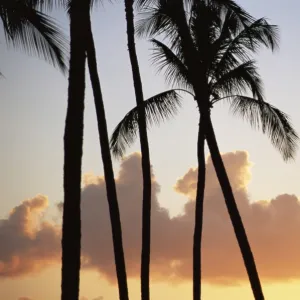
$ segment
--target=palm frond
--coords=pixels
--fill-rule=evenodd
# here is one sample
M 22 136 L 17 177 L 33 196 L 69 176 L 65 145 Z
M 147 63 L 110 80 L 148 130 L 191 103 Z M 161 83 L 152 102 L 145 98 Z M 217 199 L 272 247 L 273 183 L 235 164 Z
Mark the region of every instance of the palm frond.
M 233 13 L 240 22 L 245 26 L 250 25 L 248 24 L 254 21 L 254 20 L 253 16 L 252 16 L 239 5 L 233 0 L 211 0 L 212 5 L 214 5 L 218 7 L 221 7 L 224 11 L 224 9 Z
M 178 110 L 181 106 L 181 98 L 175 90 L 170 90 L 159 94 L 144 101 L 144 109 L 146 118 L 147 126 L 157 125 L 166 120 L 172 117 L 177 114 Z M 135 140 L 137 136 L 138 126 L 139 107 L 136 107 L 129 111 L 117 126 L 113 132 L 110 142 L 110 146 L 113 154 L 117 157 L 122 157 L 126 150 Z
M 264 17 L 253 22 L 250 26 L 246 27 L 231 39 L 225 39 L 222 41 L 220 40 L 221 45 L 220 50 L 221 58 L 218 65 L 220 65 L 233 54 L 239 59 L 243 61 L 248 60 L 251 54 L 256 52 L 263 46 L 269 48 L 273 51 L 278 48 L 278 44 L 279 40 L 278 30 L 277 26 L 268 24 Z
M 192 86 L 190 82 L 187 68 L 183 62 L 180 59 L 168 46 L 161 42 L 155 39 L 150 40 L 154 46 L 153 50 L 152 61 L 157 67 L 158 72 L 164 71 L 165 79 L 168 85 L 180 87 L 188 90 L 192 90 Z
M 251 25 L 245 28 L 235 35 L 231 35 L 230 31 L 220 36 L 213 47 L 210 64 L 209 75 L 213 77 L 217 74 L 224 73 L 235 67 L 239 66 L 241 62 L 246 62 L 251 59 L 254 53 L 262 46 L 275 50 L 278 46 L 278 30 L 276 26 L 268 24 L 265 19 L 259 19 L 251 24 Z
M 227 11 L 220 26 L 219 31 L 219 35 L 217 39 L 215 40 L 211 46 L 211 50 L 210 64 L 211 64 L 220 60 L 229 43 L 232 41 L 232 37 L 238 36 L 237 35 L 242 31 L 243 27 L 242 25 L 241 27 L 240 21 L 233 12 L 229 11 Z
M 162 0 L 156 1 L 150 6 L 143 7 L 142 11 L 138 15 L 138 19 L 136 23 L 136 33 L 138 37 L 153 37 L 158 35 L 162 33 L 170 34 L 174 34 L 174 25 L 172 19 L 173 10 L 172 5 L 172 0 Z
M 219 13 L 220 9 L 209 4 L 207 4 L 203 1 L 195 1 L 191 8 L 191 14 L 189 22 L 190 31 L 192 36 L 200 58 L 201 62 L 207 62 L 211 52 L 211 46 L 217 37 L 220 30 L 221 24 L 221 17 Z
M 146 7 L 150 7 L 149 6 L 154 4 L 157 0 L 136 0 L 135 3 L 135 4 L 138 9 L 142 9 Z
M 214 77 L 217 79 L 211 83 L 211 94 L 215 93 L 224 97 L 229 96 L 233 94 L 241 94 L 246 92 L 250 90 L 254 98 L 259 99 L 263 99 L 263 88 L 262 81 L 257 71 L 257 68 L 254 60 L 250 60 L 223 74 L 216 74 Z
M 242 24 L 241 23 L 239 18 L 233 11 L 229 10 L 227 10 L 224 15 L 222 24 L 221 25 L 221 29 L 220 33 L 219 40 L 226 40 L 227 38 L 231 38 L 231 36 L 235 36 L 241 31 L 242 31 L 245 26 Z
M 59 67 L 64 74 L 67 70 L 68 45 L 67 40 L 62 32 L 53 19 L 31 7 L 19 1 L 12 0 L 12 2 L 2 10 L 1 15 L 3 23 L 5 35 L 7 42 L 15 47 L 20 48 L 24 50 L 31 55 L 36 55 L 44 59 L 55 66 Z
M 184 0 L 159 0 L 157 1 L 151 1 L 152 5 L 147 6 L 143 8 L 136 23 L 136 32 L 137 36 L 142 37 L 149 37 L 153 38 L 163 34 L 164 38 L 169 41 L 172 49 L 176 49 L 181 42 L 182 36 L 182 30 L 187 23 L 187 14 L 184 8 Z
M 254 51 L 261 46 L 265 46 L 267 48 L 272 50 L 273 51 L 277 50 L 279 47 L 279 35 L 278 26 L 269 24 L 265 18 L 261 18 L 253 22 L 253 23 L 250 27 L 245 29 L 245 36 L 248 36 L 249 39 L 252 45 L 252 46 L 251 50 Z
M 60 8 L 63 7 L 63 9 L 66 5 L 67 0 L 26 0 L 30 6 L 40 11 L 44 11 L 43 12 L 47 11 L 51 11 L 56 8 Z
M 243 96 L 237 96 L 230 98 L 232 112 L 241 116 L 250 122 L 251 126 L 257 129 L 261 128 L 263 133 L 267 134 L 275 148 L 277 148 L 282 155 L 285 161 L 292 159 L 294 159 L 298 145 L 297 145 L 299 138 L 290 121 L 289 117 L 283 112 L 274 106 L 266 102 L 252 98 Z

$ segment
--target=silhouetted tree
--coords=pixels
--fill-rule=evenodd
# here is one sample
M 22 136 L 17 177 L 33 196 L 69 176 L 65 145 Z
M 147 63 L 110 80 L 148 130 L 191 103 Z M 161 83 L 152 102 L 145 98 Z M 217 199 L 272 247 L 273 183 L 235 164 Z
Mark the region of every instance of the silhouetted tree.
M 265 102 L 262 90 L 262 83 L 255 64 L 251 57 L 262 45 L 273 50 L 277 47 L 277 26 L 269 25 L 264 18 L 255 20 L 240 8 L 232 1 L 211 1 L 197 0 L 191 1 L 185 6 L 183 0 L 160 0 L 149 6 L 143 12 L 143 18 L 138 22 L 137 31 L 140 35 L 147 34 L 151 36 L 161 34 L 169 38 L 169 46 L 155 39 L 151 40 L 155 48 L 153 58 L 158 65 L 159 71 L 164 69 L 167 81 L 192 94 L 198 105 L 200 116 L 200 122 L 198 140 L 198 181 L 196 201 L 193 261 L 194 300 L 199 300 L 201 296 L 200 282 L 201 278 L 201 255 L 200 257 L 204 189 L 205 181 L 204 137 L 207 142 L 238 242 L 240 247 L 255 299 L 260 300 L 264 298 L 254 259 L 219 150 L 211 120 L 210 112 L 213 104 L 225 99 L 230 102 L 233 111 L 248 119 L 253 126 L 257 128 L 261 127 L 263 132 L 269 135 L 273 144 L 280 150 L 285 160 L 293 158 L 296 148 L 297 135 L 285 114 L 273 106 Z M 132 126 L 132 116 L 138 113 L 138 108 L 134 108 L 120 123 L 114 132 L 115 148 L 123 144 L 126 139 L 133 136 L 137 126 Z M 155 111 L 151 111 L 151 116 L 160 117 L 155 115 Z M 250 90 L 252 97 L 247 95 Z M 154 102 L 148 105 L 155 106 Z
M 143 90 L 138 61 L 135 44 L 134 12 L 133 7 L 134 0 L 124 0 L 125 4 L 127 31 L 127 40 L 130 60 L 131 64 L 136 103 L 140 110 L 138 121 L 139 134 L 141 150 L 142 172 L 143 177 L 142 222 L 142 241 L 141 264 L 141 298 L 144 300 L 150 300 L 150 289 L 149 285 L 150 265 L 150 255 L 151 233 L 151 172 L 150 155 L 147 131 L 144 108 L 143 104 L 144 100 Z
M 88 33 L 87 42 L 87 48 L 86 46 L 87 54 L 88 64 L 92 87 L 93 91 L 96 110 L 98 128 L 100 145 L 104 169 L 107 197 L 109 209 L 112 231 L 113 246 L 114 252 L 116 272 L 117 276 L 119 291 L 119 300 L 129 300 L 126 270 L 122 237 L 122 232 L 119 208 L 118 203 L 116 187 L 110 149 L 106 118 L 100 82 L 97 68 L 96 51 L 93 37 L 90 14 L 88 14 L 87 35 Z
M 114 175 L 110 151 L 105 112 L 97 66 L 96 53 L 91 25 L 90 12 L 91 0 L 80 2 L 74 0 L 68 2 L 68 9 L 70 14 L 71 24 L 71 63 L 76 55 L 79 60 L 79 50 L 81 62 L 83 58 L 82 54 L 83 48 L 87 55 L 89 70 L 95 103 L 99 135 L 106 186 L 112 230 L 113 243 L 119 289 L 119 296 L 121 300 L 128 300 L 128 292 L 126 271 L 122 238 L 122 233 L 120 216 Z M 78 299 L 80 263 L 80 185 L 78 179 L 80 181 L 82 148 L 84 96 L 84 63 L 82 68 L 78 71 L 77 77 L 81 82 L 77 87 L 81 87 L 80 93 L 77 93 L 77 106 L 69 101 L 73 100 L 69 94 L 68 116 L 71 115 L 71 109 L 73 107 L 72 114 L 78 116 L 79 122 L 76 124 L 71 123 L 67 116 L 66 129 L 66 136 L 71 136 L 69 128 L 72 127 L 72 139 L 76 140 L 76 147 L 78 147 L 78 152 L 73 153 L 73 159 L 67 149 L 67 142 L 65 142 L 65 187 L 72 180 L 74 187 L 72 191 L 65 189 L 65 203 L 64 207 L 69 210 L 64 214 L 63 247 L 63 263 L 62 298 L 67 299 L 71 294 L 73 299 Z M 175 104 L 178 96 L 176 92 L 172 91 L 168 91 L 153 98 L 154 100 L 163 99 L 168 99 L 172 107 L 168 109 L 164 108 L 166 101 L 163 101 L 164 105 L 161 111 L 166 117 L 175 111 Z M 73 173 L 77 177 L 69 178 L 71 175 L 71 168 L 67 163 L 67 159 L 76 161 L 76 165 L 73 165 Z M 75 226 L 75 234 L 68 231 L 71 225 L 72 219 L 69 217 L 73 215 L 73 222 Z M 76 196 L 76 202 L 71 205 L 69 199 L 71 195 Z M 72 83 L 70 79 L 69 91 L 75 87 L 75 76 Z M 68 240 L 76 250 L 71 255 Z M 75 20 L 81 24 L 79 33 L 79 27 L 74 24 Z M 81 39 L 81 45 L 76 46 L 80 39 Z M 73 261 L 72 267 L 70 267 L 69 261 Z M 75 59 L 72 67 L 76 67 Z M 70 68 L 70 77 L 73 70 L 74 69 Z M 73 285 L 67 285 L 73 281 Z M 77 178 L 76 184 L 73 180 Z
M 151 234 L 151 170 L 150 155 L 147 131 L 144 106 L 143 105 L 144 99 L 142 83 L 139 67 L 135 44 L 134 12 L 133 8 L 134 0 L 124 0 L 125 4 L 127 31 L 127 40 L 130 60 L 131 64 L 136 103 L 140 110 L 139 114 L 138 123 L 141 151 L 141 155 L 143 182 L 142 217 L 142 240 L 141 263 L 141 299 L 146 300 L 150 300 L 150 284 L 149 280 L 150 272 L 150 256 Z M 142 0 L 137 2 L 138 6 L 143 6 L 146 1 Z
M 128 292 L 126 272 L 122 238 L 121 224 L 114 176 L 110 152 L 105 113 L 97 67 L 96 54 L 91 25 L 90 10 L 94 1 L 90 0 L 71 0 L 69 1 L 62 1 L 60 4 L 66 5 L 69 13 L 70 19 L 71 53 L 70 64 L 68 109 L 66 122 L 65 137 L 65 152 L 64 183 L 65 195 L 64 204 L 62 250 L 63 250 L 62 263 L 62 300 L 78 299 L 79 293 L 80 265 L 81 241 L 81 216 L 80 212 L 81 194 L 81 168 L 83 137 L 84 94 L 85 86 L 85 60 L 87 55 L 90 76 L 95 102 L 102 158 L 104 169 L 108 203 L 111 221 L 113 242 L 117 277 L 119 286 L 119 295 L 121 300 L 128 300 Z
M 78 300 L 79 295 L 80 273 L 81 245 L 81 169 L 83 149 L 84 108 L 85 86 L 86 43 L 88 36 L 87 29 L 89 10 L 89 0 L 70 0 L 62 4 L 67 4 L 70 20 L 70 57 L 69 78 L 68 99 L 67 114 L 65 123 L 64 146 L 64 194 L 63 213 L 62 236 L 62 267 L 61 300 Z

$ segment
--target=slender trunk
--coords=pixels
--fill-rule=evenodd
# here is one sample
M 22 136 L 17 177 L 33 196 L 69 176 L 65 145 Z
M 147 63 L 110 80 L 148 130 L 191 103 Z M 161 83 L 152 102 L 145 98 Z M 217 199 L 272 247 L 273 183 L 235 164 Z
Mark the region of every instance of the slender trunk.
M 234 229 L 243 257 L 253 292 L 256 300 L 263 300 L 264 298 L 260 282 L 256 268 L 254 259 L 247 237 L 233 194 L 230 184 L 218 147 L 211 122 L 210 116 L 207 123 L 206 138 L 211 154 L 216 171 L 225 199 L 227 207 Z M 178 0 L 181 7 L 178 11 L 181 11 L 180 25 L 178 23 L 178 31 L 182 41 L 184 55 L 187 64 L 194 90 L 197 99 L 200 99 L 199 96 L 205 99 L 208 94 L 207 86 L 199 84 L 199 82 L 206 82 L 206 75 L 205 68 L 199 68 L 201 64 L 198 64 L 199 60 L 197 54 L 194 49 L 192 41 L 186 20 L 184 17 L 184 9 L 182 0 Z M 207 111 L 205 106 L 209 103 L 198 103 L 202 111 Z M 198 300 L 199 298 L 194 294 L 194 300 Z M 194 292 L 195 294 L 195 285 L 194 287 Z M 194 263 L 194 269 L 195 267 L 195 261 Z
M 132 70 L 133 80 L 137 106 L 139 107 L 139 116 L 138 121 L 139 133 L 142 157 L 143 192 L 142 224 L 142 242 L 141 265 L 141 300 L 150 300 L 150 284 L 149 280 L 150 270 L 150 256 L 151 234 L 151 173 L 150 156 L 148 139 L 144 106 L 143 105 L 144 98 L 142 84 L 139 67 L 136 50 L 135 43 L 134 17 L 133 8 L 133 0 L 125 0 L 125 7 L 127 26 L 127 31 L 128 47 Z
M 120 215 L 117 197 L 117 193 L 110 150 L 106 118 L 99 77 L 97 67 L 96 54 L 92 31 L 90 17 L 88 14 L 88 27 L 87 50 L 88 64 L 94 97 L 97 119 L 100 143 L 102 158 L 104 169 L 108 204 L 111 222 L 116 271 L 119 289 L 119 300 L 129 300 L 128 291 L 126 269 L 122 238 L 122 233 Z
M 181 38 L 182 46 L 182 50 L 186 59 L 186 63 L 188 66 L 189 75 L 197 99 L 202 99 L 202 101 L 197 100 L 199 109 L 201 109 L 202 113 L 201 115 L 197 149 L 198 163 L 198 175 L 196 200 L 195 217 L 195 223 L 193 247 L 193 300 L 201 300 L 201 249 L 202 237 L 203 215 L 203 207 L 205 184 L 205 157 L 204 146 L 205 138 L 204 138 L 207 119 L 207 114 L 209 110 L 206 106 L 208 105 L 209 101 L 206 85 L 199 85 L 199 82 L 206 82 L 206 78 L 205 73 L 196 51 L 190 32 L 188 23 L 186 17 L 184 6 L 184 2 L 181 0 L 177 0 L 178 15 L 177 20 L 179 20 L 177 26 L 178 32 Z M 206 103 L 203 99 L 207 99 Z
M 70 67 L 69 74 L 68 105 L 65 125 L 64 146 L 64 199 L 63 214 L 62 237 L 62 269 L 61 300 L 77 300 L 79 296 L 80 266 L 81 230 L 80 202 L 81 198 L 81 167 L 82 157 L 83 135 L 85 79 L 85 46 L 83 42 L 85 40 L 84 31 L 82 27 L 82 10 L 80 1 L 74 0 L 70 11 L 70 35 L 71 39 L 70 50 Z
M 199 124 L 198 135 L 197 147 L 198 167 L 198 171 L 197 192 L 196 196 L 195 217 L 194 239 L 193 244 L 193 300 L 201 300 L 201 252 L 202 238 L 203 216 L 204 193 L 205 189 L 205 175 L 206 171 L 205 158 L 205 119 L 201 115 Z
M 254 258 L 246 233 L 242 220 L 237 207 L 233 193 L 226 171 L 218 146 L 215 135 L 213 127 L 210 119 L 208 123 L 207 133 L 206 138 L 209 148 L 218 179 L 220 183 L 230 217 L 235 233 L 243 258 L 244 262 L 248 275 L 251 285 L 255 300 L 264 300 L 264 297 L 260 281 L 256 267 Z

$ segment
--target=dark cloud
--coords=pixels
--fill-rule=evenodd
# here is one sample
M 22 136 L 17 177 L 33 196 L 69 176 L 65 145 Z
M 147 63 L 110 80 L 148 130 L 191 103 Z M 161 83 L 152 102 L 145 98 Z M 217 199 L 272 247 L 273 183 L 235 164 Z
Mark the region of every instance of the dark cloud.
M 298 256 L 300 249 L 300 241 L 298 232 L 300 227 L 300 203 L 298 197 L 291 195 L 281 195 L 269 201 L 250 202 L 247 189 L 251 176 L 251 164 L 245 151 L 222 154 L 232 184 L 234 193 L 245 224 L 257 263 L 259 272 L 264 280 L 283 280 L 300 277 L 300 263 Z M 9 217 L 0 223 L 0 243 L 6 246 L 0 249 L 0 276 L 20 275 L 33 270 L 39 270 L 50 262 L 60 259 L 59 249 L 60 237 L 56 225 L 43 222 L 40 214 L 46 207 L 46 198 L 40 196 L 24 202 L 13 210 Z M 171 218 L 167 210 L 160 206 L 157 198 L 160 191 L 160 187 L 153 176 L 152 241 L 151 274 L 153 280 L 191 280 L 192 242 L 194 222 L 194 202 L 197 174 L 197 169 L 190 169 L 175 185 L 175 191 L 184 195 L 189 199 L 181 215 Z M 203 271 L 205 280 L 211 283 L 230 284 L 247 279 L 237 244 L 211 160 L 207 160 L 207 176 L 205 200 L 205 211 L 203 241 Z M 89 175 L 84 177 L 84 187 L 82 193 L 83 251 L 83 268 L 96 270 L 111 281 L 115 282 L 115 267 L 112 244 L 111 231 L 104 178 Z M 138 278 L 140 270 L 141 219 L 142 179 L 139 154 L 133 154 L 123 161 L 116 181 L 118 191 L 128 276 Z M 33 223 L 33 216 L 37 216 L 38 223 Z

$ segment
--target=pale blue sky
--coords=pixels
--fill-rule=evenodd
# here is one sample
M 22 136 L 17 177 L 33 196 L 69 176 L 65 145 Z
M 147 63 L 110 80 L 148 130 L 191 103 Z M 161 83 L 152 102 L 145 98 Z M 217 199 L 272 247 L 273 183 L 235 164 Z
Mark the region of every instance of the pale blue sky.
M 59 72 L 42 61 L 12 50 L 7 51 L 4 40 L 1 34 L 1 71 L 7 78 L 0 81 L 0 90 L 1 102 L 0 115 L 1 157 L 0 187 L 2 194 L 0 205 L 0 215 L 6 214 L 10 209 L 21 201 L 40 193 L 48 195 L 51 201 L 56 202 L 63 200 L 62 180 L 63 160 L 63 137 L 67 95 L 67 80 Z M 296 128 L 300 133 L 300 106 L 298 96 L 300 61 L 298 55 L 300 51 L 300 42 L 297 35 L 300 29 L 300 20 L 298 16 L 300 4 L 297 0 L 288 0 L 289 5 L 282 6 L 282 1 L 276 0 L 254 1 L 237 1 L 257 17 L 267 16 L 271 22 L 280 26 L 281 40 L 279 52 L 273 55 L 268 52 L 262 52 L 258 58 L 261 73 L 265 83 L 267 99 L 290 115 Z M 250 192 L 253 200 L 268 199 L 282 193 L 292 193 L 300 195 L 299 176 L 300 158 L 294 163 L 285 164 L 266 136 L 254 131 L 240 119 L 236 119 L 228 112 L 228 105 L 220 105 L 213 110 L 213 118 L 221 151 L 247 150 L 254 165 Z M 98 56 L 98 63 L 110 133 L 121 117 L 134 105 L 134 95 L 126 42 L 123 1 L 113 4 L 106 4 L 94 13 L 93 24 Z M 160 200 L 175 210 L 182 204 L 179 197 L 171 190 L 177 178 L 185 174 L 187 169 L 196 165 L 196 134 L 198 120 L 195 103 L 187 97 L 184 107 L 179 116 L 172 121 L 150 131 L 151 155 L 155 173 L 162 188 Z M 92 94 L 88 83 L 86 104 L 83 173 L 92 172 L 102 175 L 102 168 Z M 150 43 L 138 41 L 138 50 L 145 95 L 147 97 L 167 89 L 162 76 L 156 76 L 154 68 L 150 66 Z M 64 13 L 55 14 L 66 29 L 68 24 Z M 129 152 L 140 150 L 137 143 Z M 118 166 L 116 161 L 116 176 Z

